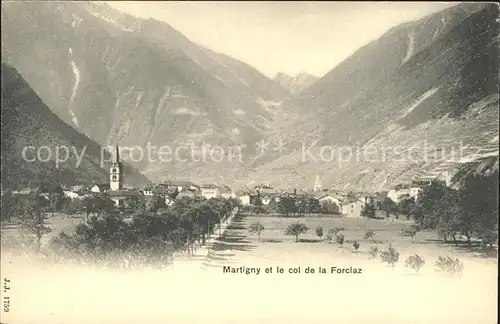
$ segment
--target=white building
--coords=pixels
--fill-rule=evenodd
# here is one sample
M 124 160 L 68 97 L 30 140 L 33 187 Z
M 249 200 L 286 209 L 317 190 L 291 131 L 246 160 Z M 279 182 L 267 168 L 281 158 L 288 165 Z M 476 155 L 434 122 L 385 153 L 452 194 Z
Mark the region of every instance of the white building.
M 66 191 L 63 191 L 65 196 L 70 198 L 71 199 L 79 199 L 80 197 L 80 195 L 79 194 L 72 191 L 64 190 Z
M 96 193 L 101 193 L 105 192 L 109 190 L 110 186 L 106 184 L 94 184 L 90 189 L 91 192 Z
M 241 192 L 238 194 L 238 198 L 242 206 L 243 205 L 250 205 L 250 194 L 247 192 Z
M 342 205 L 342 214 L 344 214 L 346 218 L 362 218 L 361 213 L 363 209 L 365 204 L 363 201 L 359 200 L 354 200 L 352 201 L 346 202 L 346 203 Z
M 214 185 L 205 185 L 201 187 L 201 194 L 204 198 L 209 199 L 219 197 L 221 197 L 221 193 L 219 187 Z

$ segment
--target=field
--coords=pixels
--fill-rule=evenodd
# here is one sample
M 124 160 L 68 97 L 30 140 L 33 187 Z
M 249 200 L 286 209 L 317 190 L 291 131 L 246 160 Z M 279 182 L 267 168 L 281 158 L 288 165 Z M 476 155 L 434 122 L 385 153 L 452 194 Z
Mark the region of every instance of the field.
M 399 231 L 410 224 L 405 222 L 325 217 L 287 218 L 247 216 L 237 216 L 221 240 L 213 241 L 208 257 L 205 249 L 200 249 L 193 262 L 176 261 L 170 275 L 147 270 L 135 271 L 103 271 L 87 268 L 34 266 L 23 261 L 10 259 L 7 266 L 2 257 L 2 267 L 16 285 L 16 293 L 12 292 L 11 299 L 31 312 L 22 312 L 19 307 L 15 323 L 31 323 L 35 318 L 42 322 L 73 323 L 131 323 L 139 321 L 151 323 L 163 323 L 168 320 L 177 323 L 215 322 L 220 323 L 398 323 L 446 323 L 495 323 L 497 310 L 497 259 L 481 257 L 465 248 L 458 248 L 440 243 L 433 232 L 418 233 L 413 244 L 410 237 L 400 237 Z M 451 278 L 436 272 L 433 264 L 439 255 L 457 257 L 465 264 L 462 277 Z M 389 241 L 401 255 L 394 269 L 368 255 L 369 248 L 375 246 L 384 251 Z M 346 240 L 343 250 L 337 245 L 318 238 L 314 230 L 320 224 L 326 233 L 330 228 L 343 227 Z M 309 228 L 308 232 L 300 236 L 300 242 L 295 242 L 295 237 L 283 235 L 285 228 L 293 222 L 304 222 Z M 404 260 L 415 252 L 427 260 L 419 275 L 404 266 Z M 259 242 L 256 235 L 248 233 L 248 225 L 258 221 L 265 227 Z M 259 269 L 259 273 L 223 273 L 223 267 Z M 362 269 L 360 274 L 330 272 L 332 267 Z M 69 229 L 73 220 L 55 218 L 52 224 Z M 375 241 L 362 238 L 366 230 L 375 230 Z M 351 247 L 354 240 L 359 241 L 360 246 L 357 252 Z M 314 273 L 306 272 L 307 267 L 314 269 Z M 283 273 L 278 273 L 278 267 L 283 269 Z M 273 269 L 266 274 L 266 268 Z M 320 267 L 326 270 L 321 274 Z
M 473 252 L 467 247 L 462 244 L 458 247 L 442 244 L 435 232 L 419 232 L 412 243 L 411 237 L 400 237 L 401 229 L 408 228 L 412 223 L 406 221 L 359 219 L 349 219 L 341 217 L 310 217 L 298 218 L 242 216 L 235 220 L 233 224 L 226 233 L 226 239 L 215 244 L 213 248 L 216 256 L 218 251 L 232 251 L 230 261 L 248 265 L 261 265 L 267 262 L 295 265 L 321 265 L 362 264 L 368 263 L 371 269 L 380 268 L 381 261 L 374 262 L 369 253 L 371 247 L 376 247 L 380 250 L 387 250 L 389 242 L 400 254 L 398 271 L 403 272 L 411 269 L 401 269 L 401 265 L 408 256 L 416 254 L 422 256 L 430 265 L 440 256 L 448 256 L 459 259 L 472 266 L 477 265 L 489 264 L 496 268 L 496 258 L 487 258 L 477 252 Z M 295 242 L 295 237 L 284 235 L 284 231 L 288 225 L 297 222 L 305 224 L 309 229 L 306 233 L 299 236 L 300 242 Z M 327 241 L 325 237 L 328 230 L 336 227 L 345 228 L 342 232 L 346 238 L 343 249 L 337 244 Z M 259 243 L 257 235 L 253 235 L 248 232 L 249 224 L 260 222 L 264 227 Z M 367 230 L 372 230 L 376 233 L 374 239 L 364 239 L 364 235 Z M 321 239 L 315 234 L 318 226 L 322 227 L 325 235 Z M 355 240 L 361 245 L 356 252 L 353 246 Z M 225 264 L 223 259 L 222 262 L 211 262 L 212 266 Z

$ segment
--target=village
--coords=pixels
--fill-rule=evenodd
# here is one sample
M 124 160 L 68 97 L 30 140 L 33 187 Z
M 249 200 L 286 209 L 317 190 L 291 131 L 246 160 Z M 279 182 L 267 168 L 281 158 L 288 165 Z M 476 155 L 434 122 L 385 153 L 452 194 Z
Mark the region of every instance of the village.
M 214 198 L 237 199 L 243 210 L 254 211 L 265 214 L 280 214 L 280 201 L 292 199 L 296 208 L 286 207 L 282 214 L 294 214 L 299 213 L 340 215 L 347 218 L 359 218 L 364 217 L 384 219 L 392 215 L 399 218 L 399 214 L 405 214 L 406 209 L 417 200 L 419 193 L 433 182 L 437 182 L 446 185 L 444 181 L 434 178 L 420 178 L 406 184 L 401 184 L 388 191 L 375 192 L 349 191 L 323 188 L 321 179 L 317 177 L 313 188 L 298 188 L 286 189 L 274 188 L 265 184 L 256 185 L 251 188 L 245 188 L 235 191 L 229 185 L 209 184 L 199 184 L 189 181 L 170 181 L 163 183 L 151 184 L 141 189 L 124 187 L 123 163 L 120 159 L 118 146 L 117 145 L 109 170 L 109 183 L 95 184 L 88 186 L 77 184 L 73 186 L 63 185 L 57 186 L 39 186 L 9 192 L 14 197 L 27 197 L 38 194 L 41 199 L 49 201 L 51 196 L 56 192 L 65 198 L 66 202 L 78 202 L 100 194 L 107 195 L 118 209 L 129 210 L 140 205 L 140 201 L 151 200 L 160 201 L 160 205 L 166 208 L 174 205 L 176 200 L 184 198 L 202 198 L 208 200 Z

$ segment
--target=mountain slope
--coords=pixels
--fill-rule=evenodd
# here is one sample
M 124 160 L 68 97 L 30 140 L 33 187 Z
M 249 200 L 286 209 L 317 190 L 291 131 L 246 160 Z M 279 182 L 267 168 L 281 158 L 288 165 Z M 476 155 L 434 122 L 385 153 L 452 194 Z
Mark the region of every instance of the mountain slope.
M 101 165 L 101 149 L 99 145 L 76 131 L 61 120 L 45 105 L 14 68 L 2 64 L 1 102 L 2 136 L 1 146 L 2 150 L 2 187 L 17 188 L 26 184 L 31 180 L 55 180 L 62 184 L 89 184 L 95 181 L 102 183 L 108 181 L 107 161 L 111 160 L 108 151 L 103 151 L 103 169 Z M 124 171 L 128 186 L 137 186 L 147 184 L 148 180 L 130 166 L 126 165 Z M 67 161 L 61 162 L 56 167 L 56 152 L 59 152 L 61 161 L 68 157 Z M 36 158 L 36 149 L 44 147 L 40 152 L 40 159 Z M 24 151 L 24 147 L 35 147 Z M 69 151 L 67 156 L 65 147 Z
M 292 77 L 280 72 L 275 76 L 274 80 L 276 81 L 293 94 L 297 94 L 301 92 L 305 89 L 310 86 L 318 80 L 318 78 L 309 74 L 305 73 L 301 73 L 294 77 Z
M 276 144 L 280 138 L 285 140 L 287 150 L 282 154 L 266 154 L 254 162 L 257 172 L 249 174 L 243 181 L 262 178 L 280 169 L 286 172 L 270 182 L 280 185 L 312 185 L 316 174 L 321 174 L 325 184 L 370 189 L 387 188 L 394 184 L 407 181 L 415 176 L 452 173 L 460 163 L 483 156 L 498 155 L 498 6 L 491 4 L 461 4 L 413 22 L 394 27 L 377 40 L 360 49 L 296 98 L 286 101 L 276 123 L 278 130 L 266 140 Z M 355 157 L 356 151 L 371 150 L 365 156 Z M 312 158 L 303 152 L 311 152 Z M 319 158 L 322 151 L 324 159 Z
M 279 85 L 243 63 L 197 46 L 167 24 L 158 21 L 136 19 L 108 7 L 91 3 L 51 3 L 17 2 L 2 4 L 2 54 L 9 64 L 17 68 L 39 95 L 57 115 L 102 145 L 117 142 L 126 147 L 161 147 L 167 145 L 173 150 L 182 145 L 200 145 L 205 142 L 226 147 L 253 143 L 272 130 L 273 110 L 262 103 L 279 101 L 289 93 Z M 173 175 L 184 177 L 204 176 L 217 178 L 228 168 L 219 163 L 215 167 L 223 172 L 215 172 L 213 165 L 191 161 L 160 162 L 145 158 L 139 159 L 129 158 L 130 163 L 139 167 L 158 181 Z M 253 145 L 248 145 L 245 153 L 252 154 Z

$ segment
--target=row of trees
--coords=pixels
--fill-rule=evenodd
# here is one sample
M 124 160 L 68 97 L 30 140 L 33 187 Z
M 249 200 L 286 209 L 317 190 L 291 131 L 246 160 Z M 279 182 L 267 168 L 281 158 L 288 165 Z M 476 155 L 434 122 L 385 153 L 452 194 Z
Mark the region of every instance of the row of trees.
M 496 242 L 498 229 L 498 171 L 495 172 L 487 175 L 476 174 L 472 172 L 463 177 L 458 184 L 458 189 L 451 188 L 438 183 L 433 183 L 422 191 L 410 212 L 420 228 L 424 230 L 429 229 L 436 230 L 443 240 L 447 241 L 451 238 L 455 243 L 457 234 L 465 236 L 470 246 L 473 238 L 479 238 L 485 247 L 490 246 Z
M 65 255 L 73 257 L 85 262 L 105 261 L 115 265 L 123 259 L 138 265 L 153 264 L 164 266 L 172 261 L 172 256 L 175 251 L 182 250 L 187 252 L 190 257 L 197 245 L 204 244 L 206 240 L 215 234 L 214 230 L 217 224 L 221 225 L 231 214 L 238 204 L 234 199 L 213 198 L 209 200 L 200 197 L 192 198 L 185 197 L 176 201 L 174 205 L 158 212 L 137 211 L 131 221 L 127 221 L 112 212 L 104 217 L 91 216 L 88 222 L 78 225 L 73 234 L 60 233 L 51 243 L 52 248 L 60 255 Z
M 243 212 L 247 212 L 261 214 L 278 214 L 286 216 L 299 216 L 299 217 L 310 214 L 339 214 L 339 208 L 336 204 L 329 202 L 320 203 L 316 198 L 305 195 L 285 195 L 280 197 L 278 202 L 271 200 L 268 205 L 263 205 L 261 198 L 257 195 L 253 200 L 251 206 L 244 206 Z

